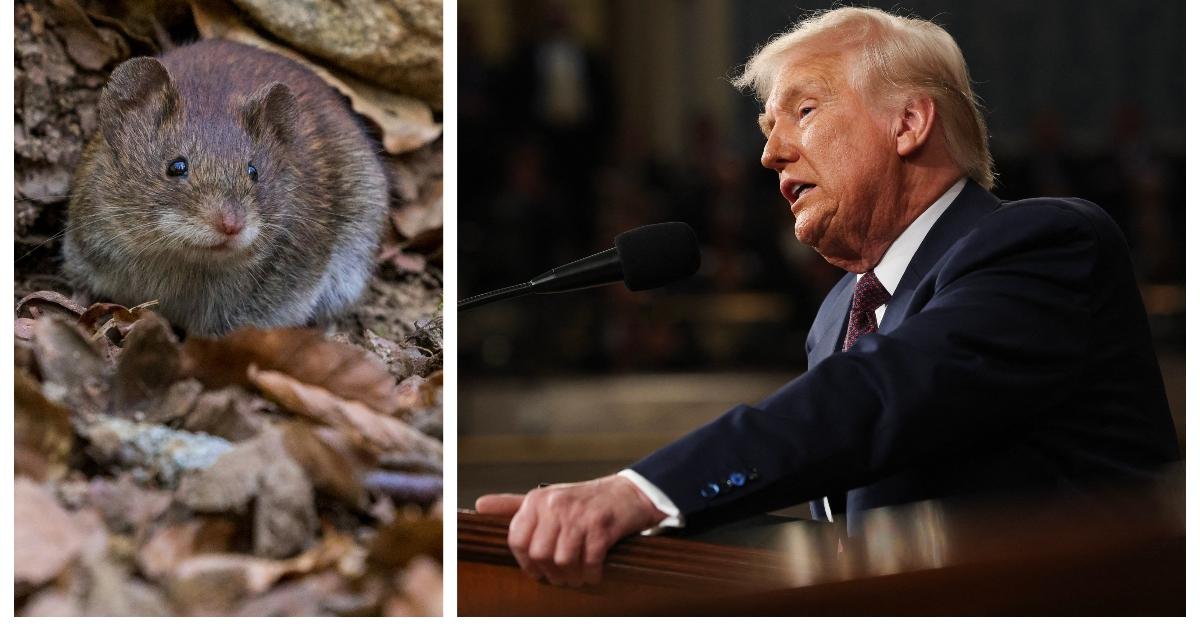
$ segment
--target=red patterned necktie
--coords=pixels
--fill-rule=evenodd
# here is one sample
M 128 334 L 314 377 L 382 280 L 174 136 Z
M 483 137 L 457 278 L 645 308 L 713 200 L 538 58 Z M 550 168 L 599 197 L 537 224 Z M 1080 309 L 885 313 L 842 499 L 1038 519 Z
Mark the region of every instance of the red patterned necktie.
M 859 278 L 854 291 L 848 324 L 843 347 L 843 351 L 849 350 L 861 336 L 877 331 L 878 325 L 875 312 L 876 308 L 887 303 L 891 295 L 879 281 L 873 271 L 869 271 Z

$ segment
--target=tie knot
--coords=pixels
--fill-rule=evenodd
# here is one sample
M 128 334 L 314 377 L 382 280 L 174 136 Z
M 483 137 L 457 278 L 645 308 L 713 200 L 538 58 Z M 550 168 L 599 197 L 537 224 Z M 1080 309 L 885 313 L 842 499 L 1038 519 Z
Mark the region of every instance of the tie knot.
M 878 279 L 873 271 L 868 271 L 857 282 L 853 296 L 852 309 L 870 312 L 887 303 L 891 295 Z

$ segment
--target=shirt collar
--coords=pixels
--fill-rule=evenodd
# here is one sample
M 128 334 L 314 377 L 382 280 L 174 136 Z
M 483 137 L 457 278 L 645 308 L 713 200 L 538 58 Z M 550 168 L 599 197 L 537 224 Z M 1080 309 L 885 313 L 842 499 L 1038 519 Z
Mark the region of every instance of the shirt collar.
M 894 293 L 911 259 L 934 224 L 965 187 L 966 178 L 961 178 L 914 220 L 893 242 L 873 271 L 880 282 L 889 293 Z M 863 276 L 859 273 L 858 278 Z

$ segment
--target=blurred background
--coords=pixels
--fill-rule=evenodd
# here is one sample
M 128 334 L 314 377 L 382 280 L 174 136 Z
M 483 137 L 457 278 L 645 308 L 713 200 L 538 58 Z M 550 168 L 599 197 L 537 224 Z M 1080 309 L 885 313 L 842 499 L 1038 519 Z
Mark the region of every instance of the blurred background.
M 752 403 L 805 370 L 804 338 L 822 297 L 843 273 L 792 238 L 792 216 L 778 193 L 775 175 L 758 164 L 763 139 L 754 120 L 762 108 L 751 95 L 734 91 L 728 80 L 757 47 L 823 3 L 755 0 L 461 0 L 459 4 L 459 297 L 521 282 L 554 266 L 612 246 L 613 236 L 642 224 L 678 219 L 693 225 L 703 246 L 703 266 L 695 279 L 664 289 L 634 294 L 620 287 L 513 300 L 462 313 L 459 319 L 459 505 L 467 508 L 486 491 L 526 491 L 540 482 L 575 481 L 613 472 L 739 403 Z M 1079 196 L 1101 204 L 1122 227 L 1132 249 L 1182 446 L 1184 427 L 1184 2 L 1135 0 L 1006 2 L 910 1 L 867 4 L 937 21 L 961 46 L 985 109 L 999 176 L 998 197 Z

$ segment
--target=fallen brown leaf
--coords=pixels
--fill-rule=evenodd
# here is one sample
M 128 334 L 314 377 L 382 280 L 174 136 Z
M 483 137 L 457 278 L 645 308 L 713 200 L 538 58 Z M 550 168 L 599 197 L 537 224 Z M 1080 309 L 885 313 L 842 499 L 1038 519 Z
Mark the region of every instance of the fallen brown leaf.
M 77 414 L 81 412 L 95 412 L 107 407 L 109 396 L 106 365 L 96 346 L 83 336 L 75 325 L 57 316 L 48 316 L 37 320 L 34 326 L 34 347 L 40 372 L 46 383 L 56 387 L 62 398 Z
M 435 453 L 440 457 L 442 450 L 441 442 L 424 434 L 395 417 L 376 412 L 362 403 L 343 399 L 322 388 L 303 383 L 283 373 L 252 368 L 250 377 L 254 384 L 270 398 L 286 409 L 333 426 L 346 428 L 361 435 L 369 443 L 385 452 L 408 451 Z
M 124 616 L 147 617 L 162 617 L 176 615 L 160 590 L 132 577 L 127 566 L 110 559 L 99 559 L 85 562 L 83 571 L 86 575 L 86 589 L 83 615 L 105 617 Z
M 29 318 L 18 318 L 14 320 L 14 331 L 16 338 L 24 340 L 30 340 L 33 336 L 35 319 Z
M 278 558 L 293 555 L 307 545 L 316 532 L 317 521 L 313 497 L 313 487 L 303 468 L 288 455 L 279 430 L 268 429 L 254 439 L 240 443 L 204 471 L 184 477 L 176 493 L 176 500 L 197 512 L 244 512 L 253 501 L 253 546 L 256 555 Z
M 283 577 L 310 573 L 330 567 L 354 547 L 353 539 L 327 528 L 323 542 L 289 560 L 274 560 L 239 554 L 205 554 L 186 559 L 175 568 L 170 577 L 169 589 L 172 600 L 191 614 L 225 613 L 237 603 L 249 597 L 264 593 Z
M 74 433 L 69 420 L 69 409 L 51 401 L 43 395 L 37 382 L 23 370 L 15 370 L 14 418 L 15 444 L 14 452 L 15 472 L 38 481 L 61 477 L 66 472 L 66 461 L 74 443 Z
M 101 477 L 92 478 L 88 486 L 87 502 L 101 514 L 109 530 L 115 533 L 131 535 L 135 538 L 141 538 L 142 533 L 170 506 L 172 496 L 169 491 L 147 488 L 138 485 L 129 474 L 123 474 L 115 481 Z
M 82 306 L 74 302 L 70 297 L 54 291 L 39 291 L 31 293 L 22 298 L 17 304 L 16 308 L 17 314 L 27 305 L 35 303 L 49 303 L 58 306 L 64 310 L 77 316 L 82 315 L 85 310 Z
M 427 557 L 417 556 L 406 569 L 396 575 L 396 588 L 401 593 L 389 599 L 384 608 L 384 613 L 389 616 L 442 616 L 443 582 L 441 564 Z
M 368 547 L 368 558 L 374 564 L 391 568 L 407 566 L 416 556 L 425 555 L 440 561 L 442 554 L 442 518 L 404 517 L 397 516 L 391 523 L 380 528 L 377 534 Z
M 379 412 L 391 414 L 402 408 L 402 402 L 396 395 L 394 379 L 379 359 L 361 348 L 328 340 L 318 330 L 303 328 L 273 329 L 243 328 L 218 339 L 192 337 L 183 344 L 183 373 L 201 380 L 208 388 L 219 388 L 231 385 L 251 386 L 247 370 L 252 364 L 262 370 L 279 371 L 307 384 L 319 386 L 343 398 L 362 402 Z
M 432 361 L 431 356 L 420 348 L 412 344 L 403 345 L 393 340 L 381 336 L 369 329 L 364 329 L 364 336 L 371 351 L 385 363 L 392 374 L 399 380 L 403 380 L 415 374 L 424 374 Z
M 114 61 L 128 56 L 128 49 L 123 47 L 125 43 L 109 31 L 109 35 L 105 36 L 92 24 L 79 4 L 73 0 L 48 0 L 55 18 L 58 23 L 58 32 L 63 39 L 69 56 L 80 66 L 90 70 L 99 70 Z
M 426 378 L 416 375 L 411 376 L 403 380 L 397 387 L 397 395 L 402 400 L 405 407 L 412 408 L 432 407 L 440 405 L 439 397 L 443 387 L 443 373 L 439 371 Z
M 103 548 L 106 538 L 100 518 L 92 511 L 82 511 L 73 515 L 62 509 L 50 493 L 27 478 L 17 476 L 14 489 L 14 578 L 18 593 L 41 585 L 56 577 L 74 560 L 86 551 L 93 552 Z
M 181 427 L 189 431 L 206 433 L 221 437 L 233 442 L 245 441 L 258 435 L 269 422 L 269 417 L 261 406 L 267 404 L 240 387 L 230 386 L 218 390 L 205 392 L 199 395 L 194 405 L 181 422 Z
M 302 577 L 282 583 L 262 595 L 249 599 L 234 611 L 232 615 L 246 617 L 311 617 L 327 614 L 326 599 L 345 588 L 347 583 L 336 571 L 330 570 Z
M 201 516 L 184 522 L 158 528 L 137 553 L 137 564 L 144 575 L 153 580 L 158 580 L 167 576 L 183 561 L 197 555 L 209 553 L 227 553 L 231 551 L 237 527 L 232 520 L 219 516 Z
M 181 359 L 178 345 L 165 320 L 149 310 L 144 317 L 131 325 L 118 358 L 112 386 L 113 410 L 125 414 L 135 411 L 146 411 L 151 404 L 158 404 L 179 376 Z
M 440 244 L 440 233 L 443 226 L 443 204 L 442 183 L 439 179 L 428 183 L 422 190 L 418 200 L 404 205 L 391 213 L 393 226 L 399 234 L 410 240 L 420 239 L 424 234 L 435 232 L 439 235 L 438 242 Z
M 371 455 L 352 441 L 351 437 L 337 428 L 319 427 L 298 423 L 287 423 L 281 426 L 284 444 L 288 452 L 305 470 L 316 489 L 355 507 L 364 507 L 366 494 L 362 482 L 363 472 L 374 462 Z

